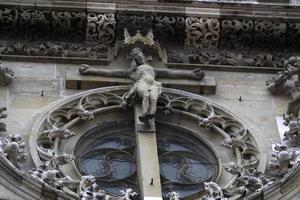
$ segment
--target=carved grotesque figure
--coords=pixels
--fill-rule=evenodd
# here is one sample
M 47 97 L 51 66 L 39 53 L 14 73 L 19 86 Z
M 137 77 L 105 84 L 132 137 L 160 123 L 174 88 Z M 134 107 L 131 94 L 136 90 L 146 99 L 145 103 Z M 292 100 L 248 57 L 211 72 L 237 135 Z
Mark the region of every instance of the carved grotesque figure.
M 300 57 L 293 56 L 284 62 L 284 67 L 282 72 L 280 72 L 278 78 L 271 78 L 273 79 L 267 81 L 266 83 L 269 91 L 272 93 L 276 93 L 283 92 L 284 89 L 290 89 L 298 85 L 299 81 L 300 65 Z
M 9 136 L 1 139 L 1 147 L 2 151 L 7 158 L 15 167 L 20 168 L 21 168 L 21 163 L 25 161 L 27 156 L 27 155 L 24 150 L 25 146 L 25 144 L 22 140 L 24 139 L 19 135 L 11 135 Z
M 1 85 L 3 86 L 7 85 L 12 82 L 14 74 L 14 72 L 8 68 L 7 67 L 3 67 L 3 65 L 0 61 L 0 87 Z
M 273 159 L 269 162 L 268 167 L 269 170 L 272 175 L 278 176 L 282 176 L 288 172 L 288 171 L 292 166 L 297 156 L 297 155 L 296 151 L 292 150 L 289 150 L 287 146 L 282 144 L 276 144 L 274 150 L 274 151 L 272 154 Z
M 284 115 L 283 120 L 284 118 L 284 123 L 283 123 L 284 125 L 289 127 L 289 131 L 286 131 L 284 134 L 285 140 L 292 139 L 298 135 L 300 131 L 300 120 L 299 118 L 294 116 L 295 115 L 291 114 L 289 115 Z
M 224 198 L 224 197 L 221 187 L 216 184 L 217 183 L 211 182 L 204 182 L 204 187 L 206 192 L 206 196 L 201 200 L 227 200 L 227 198 Z
M 103 190 L 101 188 L 96 182 L 96 178 L 92 175 L 86 175 L 81 177 L 80 186 L 80 192 L 81 200 L 131 200 L 133 196 L 137 195 L 138 194 L 131 189 L 132 188 L 128 188 L 124 191 L 122 190 L 120 191 L 122 195 L 122 196 L 119 197 L 110 195 Z
M 174 192 L 168 192 L 168 193 L 164 195 L 164 199 L 169 200 L 179 200 L 180 198 L 180 197 L 179 193 L 172 191 Z

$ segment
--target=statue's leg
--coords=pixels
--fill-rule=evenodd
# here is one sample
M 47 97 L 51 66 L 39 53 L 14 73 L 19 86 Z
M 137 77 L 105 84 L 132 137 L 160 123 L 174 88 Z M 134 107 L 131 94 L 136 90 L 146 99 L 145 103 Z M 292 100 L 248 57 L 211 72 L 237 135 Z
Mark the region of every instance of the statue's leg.
M 157 102 L 159 95 L 160 92 L 158 91 L 160 91 L 158 87 L 154 86 L 153 85 L 150 91 L 150 106 L 149 111 L 150 115 L 155 115 L 157 108 Z
M 137 93 L 140 98 L 142 98 L 142 106 L 143 116 L 145 116 L 149 114 L 149 103 L 150 105 L 149 99 L 150 95 L 149 90 L 149 86 L 145 83 L 142 81 L 140 81 L 136 83 L 137 87 L 136 90 L 137 88 Z
M 143 96 L 142 105 L 143 112 L 143 116 L 145 116 L 149 114 L 149 108 L 150 104 L 149 99 L 150 95 L 149 91 L 145 91 Z

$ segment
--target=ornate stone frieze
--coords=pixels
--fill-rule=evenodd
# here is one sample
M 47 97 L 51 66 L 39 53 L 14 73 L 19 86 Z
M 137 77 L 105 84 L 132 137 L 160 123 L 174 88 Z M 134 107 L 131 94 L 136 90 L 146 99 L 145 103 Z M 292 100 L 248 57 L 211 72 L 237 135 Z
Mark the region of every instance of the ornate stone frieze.
M 285 46 L 286 38 L 287 26 L 285 22 L 276 21 L 262 20 L 255 20 L 254 23 L 254 48 L 270 49 L 277 48 L 284 48 Z
M 18 23 L 18 33 L 19 37 L 31 40 L 42 39 L 50 38 L 49 37 L 51 33 L 51 15 L 50 11 L 45 10 L 29 9 L 20 9 L 18 14 L 19 18 Z
M 18 20 L 18 11 L 17 9 L 7 8 L 1 8 L 0 11 L 0 30 L 1 38 L 15 37 L 17 32 Z
M 183 43 L 185 35 L 185 18 L 180 16 L 156 16 L 154 20 L 154 34 L 156 38 L 162 44 L 166 44 L 170 43 L 172 44 L 183 45 Z
M 261 53 L 252 52 L 252 53 L 247 52 L 225 51 L 214 51 L 192 50 L 188 51 L 178 50 L 167 50 L 168 63 L 178 63 L 201 64 L 221 65 L 240 66 L 246 66 L 265 67 L 282 68 L 286 55 L 279 54 Z
M 287 37 L 287 48 L 294 49 L 300 50 L 300 23 L 298 22 L 288 22 Z
M 126 27 L 130 35 L 133 35 L 139 30 L 142 35 L 144 35 L 151 29 L 153 29 L 154 20 L 154 16 L 152 13 L 148 13 L 136 12 L 133 13 L 121 11 L 117 13 L 117 36 L 118 40 L 123 40 L 124 27 L 125 29 Z
M 69 57 L 82 58 L 99 59 L 108 58 L 108 47 L 102 44 L 94 45 L 80 44 L 76 43 L 54 42 L 39 42 L 41 43 L 33 42 L 8 42 L 4 41 L 0 43 L 0 55 L 17 55 L 34 56 L 57 57 L 63 57 L 61 58 Z
M 246 49 L 252 46 L 253 36 L 254 25 L 253 20 L 245 19 L 223 19 L 221 22 L 221 27 L 220 46 L 221 48 L 232 49 Z
M 218 19 L 212 18 L 205 18 L 189 17 L 187 18 L 186 19 L 186 30 L 185 47 L 190 48 L 212 49 L 217 48 L 219 43 L 220 33 L 220 24 Z
M 111 44 L 113 43 L 115 39 L 115 35 L 116 23 L 115 14 L 104 14 L 92 13 L 88 13 L 87 15 L 86 36 L 86 42 L 96 43 L 105 44 Z
M 58 11 L 51 11 L 51 25 L 53 37 L 58 37 L 62 39 L 67 40 L 75 41 L 82 40 L 84 37 L 85 31 L 84 27 L 86 26 L 86 16 L 85 12 L 78 12 Z

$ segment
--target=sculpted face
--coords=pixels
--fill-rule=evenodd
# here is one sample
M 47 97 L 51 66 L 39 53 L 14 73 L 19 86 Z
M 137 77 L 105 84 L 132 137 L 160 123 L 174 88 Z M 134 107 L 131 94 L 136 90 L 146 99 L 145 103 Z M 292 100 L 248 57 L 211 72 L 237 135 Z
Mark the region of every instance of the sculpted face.
M 146 63 L 145 57 L 141 49 L 139 48 L 133 48 L 130 53 L 130 56 L 135 60 L 138 65 L 141 65 Z

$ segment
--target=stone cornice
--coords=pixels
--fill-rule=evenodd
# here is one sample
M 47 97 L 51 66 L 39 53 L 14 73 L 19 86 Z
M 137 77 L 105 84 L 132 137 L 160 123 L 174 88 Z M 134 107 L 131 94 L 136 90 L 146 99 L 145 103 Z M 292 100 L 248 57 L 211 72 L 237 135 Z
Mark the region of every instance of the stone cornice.
M 211 2 L 199 1 L 190 3 L 181 1 L 177 3 L 172 2 L 150 1 L 113 1 L 99 0 L 90 1 L 76 0 L 72 1 L 68 0 L 56 1 L 37 1 L 29 0 L 25 1 L 21 0 L 11 1 L 0 0 L 0 6 L 5 6 L 12 7 L 10 6 L 23 7 L 31 7 L 39 9 L 64 10 L 80 10 L 89 12 L 112 13 L 119 11 L 131 11 L 138 12 L 136 11 L 146 12 L 144 11 L 155 13 L 164 13 L 189 16 L 212 16 L 216 17 L 221 16 L 230 16 L 253 17 L 259 17 L 285 19 L 300 19 L 300 5 L 292 5 L 292 3 L 274 3 L 244 1 L 236 2 L 225 1 L 221 2 Z

